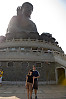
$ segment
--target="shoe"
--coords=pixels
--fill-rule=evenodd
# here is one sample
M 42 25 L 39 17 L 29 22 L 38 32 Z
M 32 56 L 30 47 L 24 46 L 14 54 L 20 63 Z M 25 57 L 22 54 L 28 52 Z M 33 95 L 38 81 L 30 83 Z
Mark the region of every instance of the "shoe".
M 37 96 L 35 96 L 35 99 L 37 99 Z

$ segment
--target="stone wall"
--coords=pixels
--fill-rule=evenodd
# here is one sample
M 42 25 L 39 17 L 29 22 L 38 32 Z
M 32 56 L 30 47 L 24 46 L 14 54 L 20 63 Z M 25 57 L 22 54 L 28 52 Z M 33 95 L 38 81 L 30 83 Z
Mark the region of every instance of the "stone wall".
M 12 40 L 7 40 L 4 42 L 0 43 L 0 50 L 2 48 L 15 47 L 36 47 L 43 48 L 49 50 L 59 51 L 59 52 L 63 53 L 62 48 L 59 47 L 59 46 L 54 43 L 49 42 L 42 40 L 35 40 L 31 39 L 33 40 L 29 39 L 14 39 Z
M 28 73 L 29 69 L 32 69 L 32 66 L 35 65 L 36 65 L 36 69 L 39 71 L 40 75 L 39 81 L 55 81 L 55 63 L 53 62 L 48 62 L 50 63 L 46 62 L 25 62 L 19 61 L 21 62 L 17 62 L 13 61 L 15 62 L 1 62 L 1 67 L 2 67 L 4 72 L 3 76 L 3 80 L 6 81 L 25 81 L 26 75 Z

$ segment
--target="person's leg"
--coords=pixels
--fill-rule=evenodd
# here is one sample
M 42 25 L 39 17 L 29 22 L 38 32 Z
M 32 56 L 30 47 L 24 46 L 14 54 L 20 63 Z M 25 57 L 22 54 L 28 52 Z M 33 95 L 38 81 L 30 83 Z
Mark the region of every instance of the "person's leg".
M 28 99 L 29 99 L 29 89 L 27 89 L 27 93 Z
M 37 94 L 37 89 L 34 89 L 35 97 Z
M 27 83 L 27 95 L 28 99 L 29 99 L 29 83 Z
M 37 93 L 38 85 L 38 81 L 35 81 L 34 83 L 34 87 L 35 99 L 37 99 Z
M 37 89 L 34 89 L 35 97 L 35 99 L 37 99 Z
M 32 89 L 30 92 L 30 99 L 32 99 Z
M 32 84 L 30 82 L 30 88 L 29 86 L 30 94 L 30 99 L 32 99 Z

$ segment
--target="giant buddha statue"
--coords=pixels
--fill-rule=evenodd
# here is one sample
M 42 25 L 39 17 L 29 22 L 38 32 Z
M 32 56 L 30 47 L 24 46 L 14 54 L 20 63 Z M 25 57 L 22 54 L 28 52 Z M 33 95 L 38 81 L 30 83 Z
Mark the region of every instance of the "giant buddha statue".
M 22 6 L 17 8 L 17 16 L 13 16 L 10 21 L 7 29 L 6 37 L 7 39 L 18 38 L 28 38 L 28 35 L 31 33 L 37 34 L 36 35 L 37 38 L 39 35 L 37 32 L 37 29 L 35 23 L 32 21 L 31 21 L 30 17 L 31 19 L 31 14 L 33 10 L 33 5 L 31 3 L 27 2 L 25 2 L 25 4 L 24 2 Z

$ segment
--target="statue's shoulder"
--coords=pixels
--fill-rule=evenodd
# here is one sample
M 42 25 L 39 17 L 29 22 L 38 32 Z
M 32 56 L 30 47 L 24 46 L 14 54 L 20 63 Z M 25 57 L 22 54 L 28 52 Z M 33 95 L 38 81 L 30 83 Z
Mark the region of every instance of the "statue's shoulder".
M 13 16 L 10 21 L 9 24 L 10 25 L 15 24 L 13 23 L 17 22 L 17 16 Z
M 34 27 L 36 27 L 36 24 L 31 20 L 30 19 L 30 24 Z

